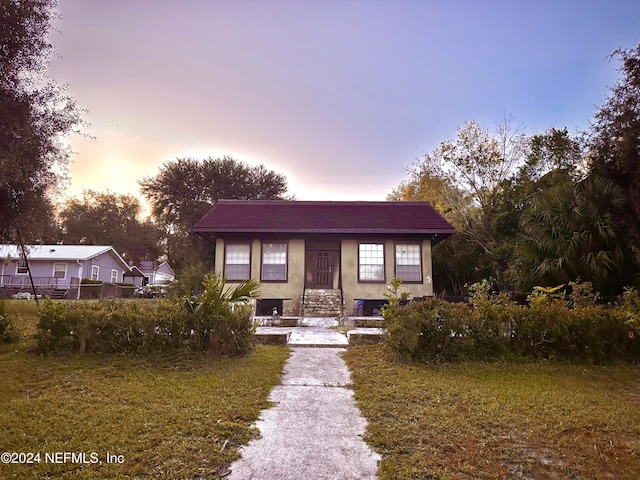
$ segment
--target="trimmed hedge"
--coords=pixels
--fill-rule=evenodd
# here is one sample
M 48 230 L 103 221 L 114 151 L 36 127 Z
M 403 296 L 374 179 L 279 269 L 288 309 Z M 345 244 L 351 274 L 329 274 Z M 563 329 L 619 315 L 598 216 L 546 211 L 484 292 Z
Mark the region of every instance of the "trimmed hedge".
M 246 354 L 253 348 L 255 331 L 252 320 L 251 309 L 244 300 L 252 294 L 252 284 L 245 285 L 239 296 L 230 296 L 238 292 L 238 286 L 229 293 L 224 288 L 224 280 L 209 275 L 204 286 L 204 294 L 197 296 L 172 300 L 164 299 L 154 301 L 134 302 L 114 299 L 84 302 L 63 302 L 47 300 L 39 311 L 38 330 L 36 336 L 39 352 L 149 353 L 185 349 L 229 356 Z
M 119 300 L 103 300 L 88 302 L 59 302 L 47 300 L 39 311 L 38 330 L 36 334 L 39 352 L 61 352 L 138 353 L 146 353 L 153 351 L 174 350 L 184 348 L 188 345 L 185 333 L 186 323 L 180 318 L 178 306 L 168 302 L 142 305 L 134 302 L 125 303 Z
M 510 301 L 506 295 L 489 295 L 486 289 L 473 293 L 470 304 L 452 303 L 436 299 L 401 307 L 399 302 L 391 301 L 383 313 L 387 332 L 386 343 L 402 356 L 420 361 L 435 362 L 446 362 L 497 358 L 511 355 L 544 359 L 561 359 L 578 362 L 605 363 L 617 361 L 640 362 L 640 329 L 637 321 L 640 304 L 637 292 L 629 291 L 616 306 L 602 306 L 591 302 L 540 295 L 531 296 L 528 306 Z

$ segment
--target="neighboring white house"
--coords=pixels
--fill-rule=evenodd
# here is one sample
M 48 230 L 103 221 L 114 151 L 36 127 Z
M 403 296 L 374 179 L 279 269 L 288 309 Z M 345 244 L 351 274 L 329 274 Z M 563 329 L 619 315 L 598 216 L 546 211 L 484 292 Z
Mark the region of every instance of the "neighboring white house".
M 83 279 L 113 283 L 123 282 L 125 274 L 130 274 L 130 268 L 117 252 L 110 246 L 78 245 L 25 245 L 29 267 L 28 270 L 20 249 L 17 245 L 0 245 L 0 286 L 7 295 L 14 291 L 31 290 L 31 281 L 29 277 L 29 270 L 37 291 L 41 294 L 49 296 L 66 296 L 69 289 L 77 287 Z
M 154 262 L 150 261 L 140 261 L 139 270 L 148 278 L 148 284 L 155 285 L 165 285 L 175 281 L 175 271 L 169 266 L 167 262 L 163 262 L 156 266 Z

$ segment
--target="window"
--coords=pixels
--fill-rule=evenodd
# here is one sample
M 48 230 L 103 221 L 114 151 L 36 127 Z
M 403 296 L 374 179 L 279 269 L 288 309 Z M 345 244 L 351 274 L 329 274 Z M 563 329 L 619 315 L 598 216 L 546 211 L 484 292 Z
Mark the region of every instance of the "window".
M 250 253 L 251 245 L 248 243 L 230 243 L 225 245 L 225 267 L 224 265 L 226 279 L 230 281 L 241 281 L 250 279 Z
M 16 274 L 27 274 L 28 270 L 26 262 L 25 262 L 23 257 L 20 257 L 16 266 Z
M 112 269 L 111 272 L 111 283 L 117 283 L 118 281 L 118 271 L 114 269 Z
M 396 244 L 395 248 L 396 270 L 396 276 L 400 278 L 405 282 L 422 282 L 422 276 L 420 245 L 416 244 Z
M 262 243 L 262 270 L 261 279 L 264 281 L 287 281 L 287 243 Z
M 97 281 L 99 277 L 99 267 L 97 266 L 92 266 L 91 279 L 91 280 L 95 280 Z
M 54 278 L 65 279 L 66 277 L 67 264 L 65 263 L 54 263 L 53 268 L 53 274 Z
M 359 281 L 364 282 L 385 282 L 384 267 L 384 246 L 381 242 L 380 244 L 359 244 Z

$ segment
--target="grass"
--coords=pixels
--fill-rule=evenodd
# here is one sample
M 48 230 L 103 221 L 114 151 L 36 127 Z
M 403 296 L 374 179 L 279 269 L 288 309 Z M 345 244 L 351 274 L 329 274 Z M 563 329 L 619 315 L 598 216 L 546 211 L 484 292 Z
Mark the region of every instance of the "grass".
M 226 472 L 230 463 L 238 457 L 237 446 L 246 443 L 258 433 L 252 426 L 261 410 L 269 406 L 268 393 L 279 381 L 282 368 L 289 354 L 288 349 L 281 347 L 258 347 L 252 355 L 241 358 L 214 358 L 210 356 L 184 353 L 149 357 L 95 355 L 61 356 L 37 356 L 28 352 L 30 345 L 29 335 L 35 331 L 35 307 L 25 301 L 9 301 L 4 305 L 21 329 L 24 338 L 19 344 L 0 345 L 0 368 L 3 378 L 0 394 L 0 452 L 41 453 L 40 464 L 0 464 L 0 478 L 44 478 L 48 477 L 82 479 L 115 478 L 218 478 Z M 56 452 L 84 452 L 87 462 L 51 463 L 44 456 Z M 122 455 L 123 463 L 107 463 L 106 454 Z M 101 463 L 89 463 L 96 459 Z
M 443 365 L 422 365 L 401 363 L 381 346 L 362 346 L 350 349 L 345 355 L 352 377 L 357 402 L 368 422 L 366 441 L 383 457 L 378 472 L 381 479 L 608 479 L 640 479 L 640 368 L 628 365 L 598 366 L 543 363 L 466 363 Z

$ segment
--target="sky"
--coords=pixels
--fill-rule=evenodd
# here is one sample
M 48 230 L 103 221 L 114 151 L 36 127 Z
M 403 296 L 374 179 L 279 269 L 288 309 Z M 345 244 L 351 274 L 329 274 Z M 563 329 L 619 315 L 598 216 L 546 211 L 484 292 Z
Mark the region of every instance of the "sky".
M 618 63 L 609 56 L 617 48 L 633 48 L 640 43 L 640 3 L 636 0 L 516 0 L 58 0 L 59 19 L 50 38 L 57 55 L 50 65 L 50 74 L 84 110 L 86 136 L 72 135 L 64 139 L 75 150 L 67 196 L 79 195 L 85 189 L 140 195 L 138 180 L 158 174 L 163 163 L 180 158 L 232 157 L 252 165 L 263 165 L 286 176 L 290 194 L 299 200 L 382 200 L 407 177 L 407 168 L 443 141 L 456 137 L 456 128 L 473 119 L 492 132 L 507 114 L 528 133 L 542 132 L 552 126 L 577 132 L 587 127 L 618 77 Z

